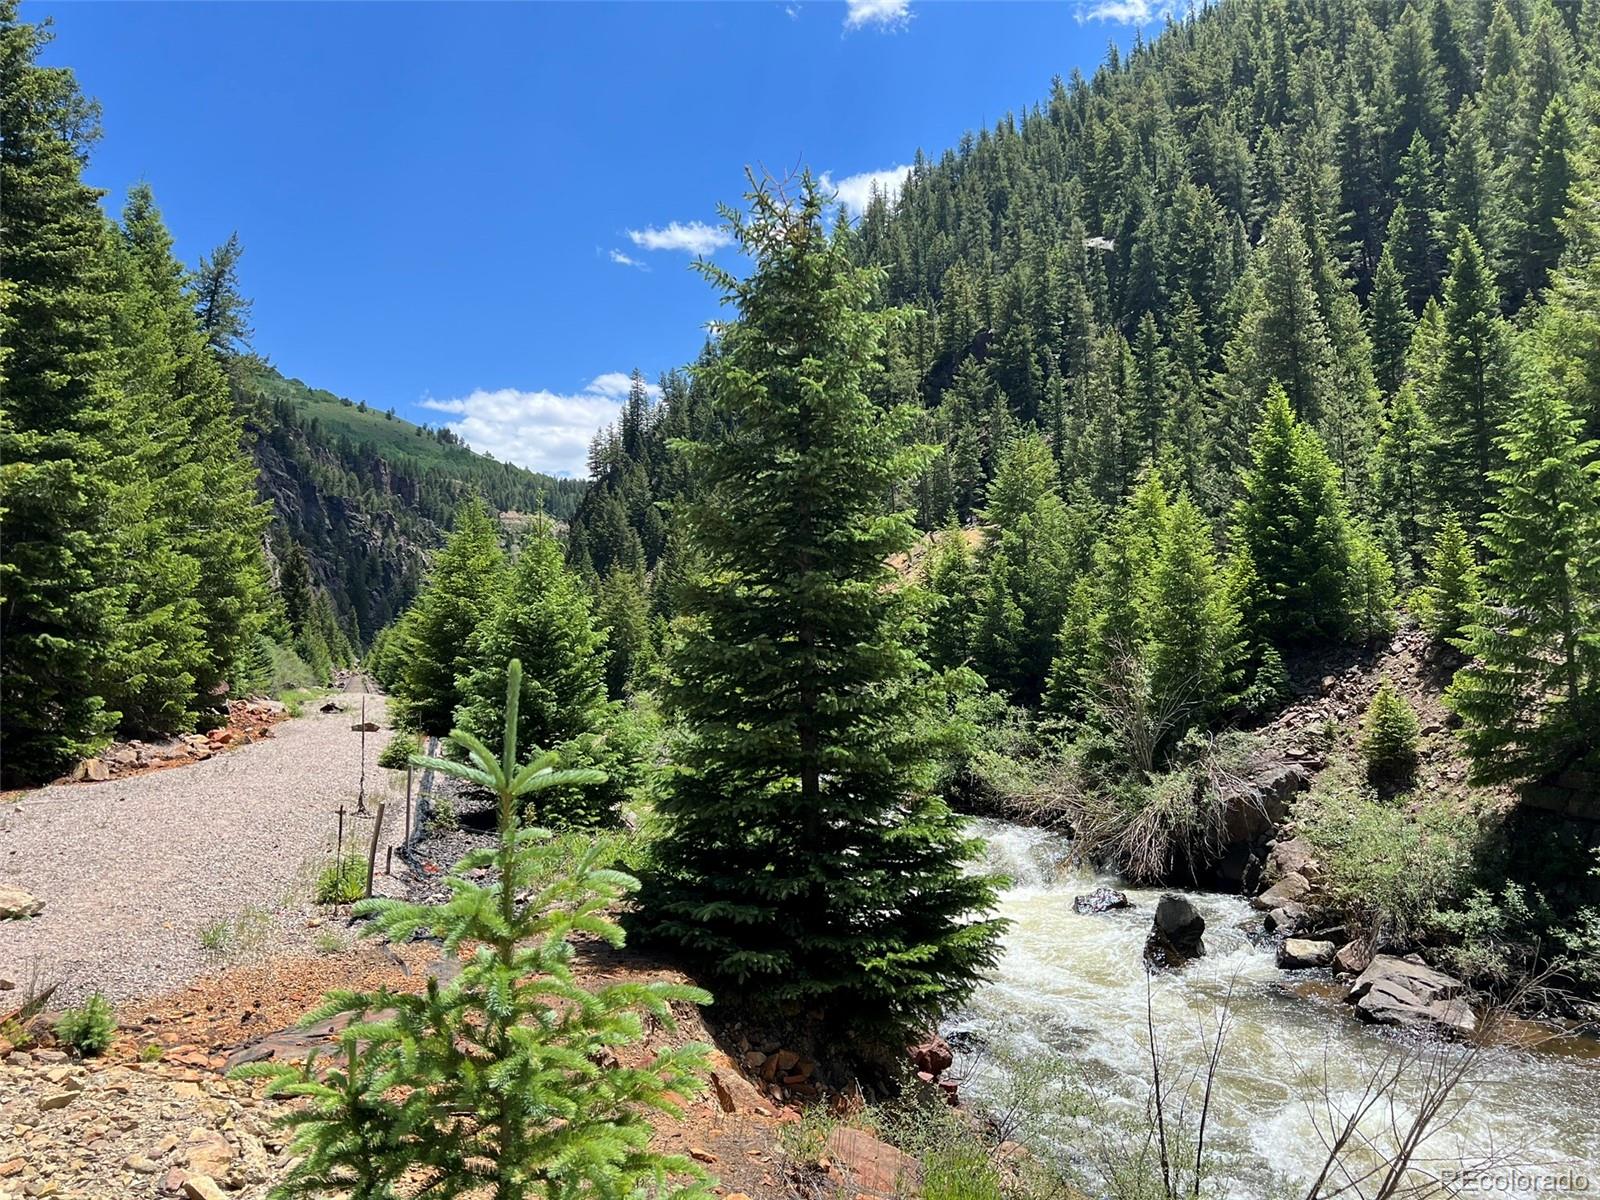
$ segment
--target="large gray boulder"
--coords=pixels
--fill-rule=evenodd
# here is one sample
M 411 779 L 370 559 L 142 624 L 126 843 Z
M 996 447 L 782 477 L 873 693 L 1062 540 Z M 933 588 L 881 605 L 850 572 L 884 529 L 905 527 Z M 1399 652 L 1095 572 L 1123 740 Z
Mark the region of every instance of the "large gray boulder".
M 1183 897 L 1169 893 L 1161 896 L 1156 908 L 1144 953 L 1146 962 L 1152 967 L 1163 968 L 1181 967 L 1189 961 L 1206 954 L 1202 940 L 1206 922 L 1193 904 Z
M 1279 948 L 1276 959 L 1278 967 L 1286 969 L 1308 969 L 1326 967 L 1332 964 L 1337 948 L 1332 941 L 1288 937 Z
M 1344 1000 L 1354 1005 L 1358 1016 L 1373 1023 L 1431 1030 L 1457 1036 L 1469 1036 L 1477 1030 L 1476 1016 L 1465 998 L 1466 986 L 1462 981 L 1430 967 L 1415 956 L 1377 955 L 1355 980 Z
M 1309 880 L 1298 872 L 1290 872 L 1271 887 L 1253 899 L 1252 904 L 1259 910 L 1270 911 L 1303 902 L 1312 890 Z

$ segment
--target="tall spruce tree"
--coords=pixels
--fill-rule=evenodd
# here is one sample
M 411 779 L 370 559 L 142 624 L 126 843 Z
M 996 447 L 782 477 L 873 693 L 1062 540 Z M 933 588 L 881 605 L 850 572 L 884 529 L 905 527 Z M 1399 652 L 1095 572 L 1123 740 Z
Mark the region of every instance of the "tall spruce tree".
M 1437 383 L 1431 395 L 1429 414 L 1434 432 L 1434 485 L 1439 506 L 1456 510 L 1469 525 L 1476 525 L 1487 508 L 1493 487 L 1490 476 L 1498 464 L 1495 433 L 1508 412 L 1513 388 L 1510 334 L 1500 314 L 1496 290 L 1477 241 L 1470 231 L 1463 230 L 1454 252 L 1444 294 L 1442 340 Z
M 926 451 L 903 446 L 910 414 L 876 408 L 863 387 L 879 354 L 885 318 L 868 310 L 880 283 L 824 232 L 824 196 L 808 174 L 793 191 L 759 183 L 750 194 L 750 214 L 730 217 L 731 232 L 755 264 L 744 281 L 702 263 L 736 311 L 701 379 L 728 426 L 726 437 L 689 450 L 705 491 L 684 514 L 705 570 L 686 590 L 687 612 L 665 697 L 684 730 L 660 807 L 666 826 L 640 919 L 659 941 L 677 945 L 721 991 L 780 1019 L 802 1013 L 845 1054 L 897 1053 L 904 1037 L 968 993 L 997 956 L 994 880 L 965 869 L 978 848 L 930 786 L 930 674 L 911 649 L 915 618 L 907 591 L 893 587 L 887 556 L 909 548 L 913 531 L 883 500 L 927 462 Z
M 414 606 L 416 616 L 411 625 L 411 656 L 396 694 L 408 722 L 428 733 L 448 732 L 462 701 L 459 681 L 468 673 L 471 661 L 469 645 L 473 633 L 492 611 L 505 585 L 506 569 L 497 524 L 482 501 L 474 498 L 457 509 L 452 534 L 434 559 L 429 577 Z
M 1353 562 L 1351 530 L 1336 471 L 1316 434 L 1298 422 L 1281 387 L 1274 387 L 1251 445 L 1253 464 L 1235 512 L 1236 539 L 1251 560 L 1253 589 L 1248 601 L 1256 638 L 1276 644 L 1342 635 L 1349 627 L 1350 579 Z
M 16 0 L 0 0 L 0 267 L 7 351 L 0 405 L 0 509 L 5 519 L 0 544 L 0 636 L 4 636 L 0 777 L 8 787 L 49 778 L 103 742 L 118 719 L 97 690 L 106 651 L 125 603 L 113 562 L 117 518 L 115 511 L 116 362 L 112 337 L 113 293 L 106 220 L 98 207 L 98 193 L 80 181 L 87 148 L 97 134 L 98 109 L 82 95 L 70 70 L 36 62 L 48 38 L 43 28 L 19 21 Z
M 641 775 L 638 747 L 617 725 L 617 707 L 606 702 L 604 635 L 594 624 L 591 596 L 574 572 L 565 567 L 561 549 L 549 532 L 539 531 L 524 544 L 492 606 L 472 632 L 467 649 L 474 666 L 456 677 L 460 706 L 455 715 L 455 726 L 478 738 L 492 737 L 504 724 L 505 664 L 515 657 L 535 665 L 521 676 L 517 737 L 520 744 L 558 752 L 564 765 L 575 768 L 597 767 L 607 775 L 603 783 L 576 789 L 562 789 L 543 798 L 544 809 L 528 816 L 537 823 L 592 827 L 609 823 Z
M 1559 394 L 1544 381 L 1528 389 L 1500 438 L 1505 465 L 1493 475 L 1498 488 L 1494 509 L 1484 518 L 1483 600 L 1463 637 L 1471 662 L 1456 674 L 1446 699 L 1464 721 L 1462 735 L 1472 759 L 1472 777 L 1483 782 L 1529 782 L 1600 752 L 1600 479 L 1600 444 L 1578 441 L 1582 425 Z
M 1225 573 L 1218 567 L 1211 529 L 1188 495 L 1181 494 L 1168 512 L 1151 584 L 1150 647 L 1151 688 L 1166 705 L 1179 708 L 1190 716 L 1186 724 L 1209 720 L 1222 712 L 1239 692 L 1242 652 L 1241 617 Z

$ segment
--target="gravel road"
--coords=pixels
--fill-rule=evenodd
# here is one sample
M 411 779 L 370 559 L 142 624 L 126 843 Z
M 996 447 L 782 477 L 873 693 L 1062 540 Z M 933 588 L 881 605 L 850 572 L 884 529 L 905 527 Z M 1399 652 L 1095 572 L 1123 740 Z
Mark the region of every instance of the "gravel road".
M 97 988 L 119 1001 L 170 990 L 196 977 L 293 942 L 311 941 L 312 893 L 317 873 L 331 860 L 340 803 L 354 810 L 360 769 L 359 693 L 335 696 L 345 711 L 325 714 L 312 701 L 305 716 L 276 725 L 275 736 L 198 763 L 116 780 L 44 787 L 0 808 L 0 882 L 23 888 L 46 903 L 42 916 L 0 923 L 0 975 L 24 989 L 35 977 L 40 985 L 61 984 L 52 1005 L 78 999 Z M 387 730 L 366 735 L 366 785 L 369 808 L 386 795 L 391 802 L 377 857 L 381 874 L 387 845 L 399 842 L 403 823 L 404 773 L 378 769 L 375 759 L 389 736 Z M 346 817 L 346 846 L 365 851 L 373 828 L 369 819 Z M 386 725 L 382 697 L 367 697 L 367 720 Z M 214 940 L 222 922 L 228 923 L 220 948 L 202 946 L 203 931 Z

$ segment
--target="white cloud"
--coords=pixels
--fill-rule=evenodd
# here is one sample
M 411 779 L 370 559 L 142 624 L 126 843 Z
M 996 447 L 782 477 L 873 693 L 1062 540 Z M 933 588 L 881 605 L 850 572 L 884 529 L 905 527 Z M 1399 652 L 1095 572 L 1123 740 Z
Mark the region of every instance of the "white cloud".
M 793 21 L 799 19 L 801 8 L 800 4 L 790 4 L 785 6 L 784 11 L 787 16 Z
M 647 264 L 640 260 L 636 259 L 617 249 L 610 249 L 609 258 L 612 263 L 644 270 L 648 270 Z
M 873 25 L 886 31 L 904 27 L 909 21 L 911 0 L 846 0 L 847 8 L 845 24 L 846 29 L 855 29 Z
M 527 391 L 511 388 L 489 390 L 479 389 L 460 399 L 423 401 L 423 407 L 456 417 L 447 426 L 474 449 L 490 454 L 497 459 L 556 476 L 582 476 L 587 472 L 588 446 L 596 432 L 616 421 L 631 378 L 623 372 L 608 372 L 598 376 L 576 394 L 564 395 L 544 390 Z M 647 384 L 652 399 L 659 398 L 659 388 Z
M 731 244 L 732 236 L 723 229 L 698 221 L 683 223 L 674 221 L 663 228 L 650 227 L 640 230 L 627 230 L 628 235 L 635 245 L 647 250 L 655 251 L 662 250 L 681 251 L 696 255 L 706 255 L 717 249 Z
M 1098 0 L 1098 2 L 1080 6 L 1076 18 L 1081 22 L 1088 20 L 1101 20 L 1121 24 L 1145 25 L 1171 12 L 1171 3 L 1160 3 L 1155 0 Z
M 838 202 L 857 217 L 865 210 L 875 191 L 885 194 L 891 202 L 897 197 L 904 182 L 912 169 L 910 165 L 901 165 L 882 170 L 861 173 L 849 176 L 835 182 L 827 172 L 823 174 L 820 181 L 824 189 L 836 191 Z

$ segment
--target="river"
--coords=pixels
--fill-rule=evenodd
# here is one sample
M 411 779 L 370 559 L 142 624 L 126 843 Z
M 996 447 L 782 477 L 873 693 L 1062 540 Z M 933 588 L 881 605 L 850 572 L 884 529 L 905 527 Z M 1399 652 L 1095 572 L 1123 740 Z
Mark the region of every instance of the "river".
M 976 821 L 974 831 L 988 840 L 990 867 L 1013 877 L 1000 908 L 1012 922 L 998 974 L 947 1024 L 946 1033 L 962 1049 L 956 1069 L 966 1095 L 1004 1105 L 1019 1088 L 1019 1064 L 1068 1064 L 1075 1092 L 1094 1097 L 1093 1113 L 1052 1117 L 1059 1145 L 1076 1147 L 1072 1157 L 1108 1144 L 1106 1113 L 1144 1111 L 1151 1065 L 1146 1023 L 1147 985 L 1141 955 L 1158 891 L 1131 888 L 1068 865 L 1068 843 L 1054 834 L 993 821 Z M 1206 918 L 1206 956 L 1180 971 L 1157 974 L 1150 980 L 1148 999 L 1169 1080 L 1191 1076 L 1206 1059 L 1205 1045 L 1231 988 L 1229 1027 L 1210 1107 L 1207 1135 L 1215 1186 L 1239 1200 L 1282 1195 L 1289 1181 L 1312 1179 L 1326 1156 L 1318 1126 L 1328 1129 L 1324 1095 L 1345 1108 L 1355 1102 L 1376 1065 L 1415 1044 L 1356 1020 L 1325 973 L 1281 972 L 1269 947 L 1253 945 L 1238 925 L 1255 914 L 1240 896 L 1185 892 Z M 1587 1041 L 1557 1052 L 1494 1048 L 1479 1053 L 1455 1096 L 1448 1124 L 1428 1141 L 1421 1156 L 1438 1173 L 1464 1161 L 1498 1166 L 1479 1189 L 1510 1195 L 1558 1192 L 1546 1179 L 1566 1180 L 1574 1194 L 1600 1194 L 1600 1061 Z M 1094 916 L 1074 913 L 1072 899 L 1099 883 L 1119 885 L 1135 907 Z M 1392 1089 L 1402 1110 L 1416 1097 L 1416 1082 Z M 1362 1127 L 1382 1139 L 1387 1107 Z

